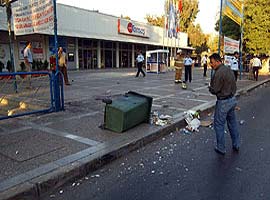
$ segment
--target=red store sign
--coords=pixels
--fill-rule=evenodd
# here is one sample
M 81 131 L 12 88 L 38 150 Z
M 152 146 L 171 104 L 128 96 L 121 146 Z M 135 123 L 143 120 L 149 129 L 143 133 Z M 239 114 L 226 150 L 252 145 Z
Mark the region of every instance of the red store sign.
M 134 36 L 142 37 L 147 38 L 149 38 L 149 36 L 148 32 L 147 27 L 130 21 L 123 19 L 118 19 L 118 33 L 123 34 Z

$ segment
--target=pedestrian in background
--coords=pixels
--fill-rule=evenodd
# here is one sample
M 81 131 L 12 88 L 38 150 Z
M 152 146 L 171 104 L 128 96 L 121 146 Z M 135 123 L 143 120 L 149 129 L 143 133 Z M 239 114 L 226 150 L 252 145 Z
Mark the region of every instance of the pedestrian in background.
M 138 54 L 136 59 L 137 65 L 137 72 L 136 76 L 137 78 L 140 74 L 141 72 L 143 75 L 143 77 L 145 77 L 145 73 L 142 68 L 143 68 L 144 55 L 143 57 L 142 52 L 141 50 L 137 52 L 139 53 Z
M 31 72 L 32 70 L 32 66 L 33 60 L 32 51 L 31 53 L 32 43 L 29 41 L 27 41 L 26 44 L 26 46 L 23 52 L 24 59 L 24 63 L 26 68 L 26 72 Z M 29 88 L 31 88 L 31 75 L 27 75 L 28 87 Z
M 179 50 L 178 49 L 177 54 L 175 60 L 174 66 L 175 68 L 175 81 L 176 85 L 178 83 L 182 83 L 182 74 L 183 60 L 181 58 L 181 51 Z
M 261 60 L 256 56 L 258 55 L 254 55 L 254 57 L 251 61 L 252 68 L 253 74 L 255 80 L 258 81 L 259 71 L 259 69 L 263 68 L 262 67 L 262 65 Z
M 203 76 L 206 77 L 207 77 L 207 73 L 208 61 L 208 56 L 206 55 L 202 58 L 201 62 L 203 66 L 204 71 Z
M 189 80 L 190 83 L 192 80 L 192 67 L 193 61 L 190 56 L 188 53 L 184 59 L 185 75 L 185 83 Z
M 64 52 L 62 47 L 59 47 L 58 52 L 58 58 L 59 68 L 62 73 L 64 77 L 65 86 L 66 85 L 72 85 L 69 82 L 67 72 L 67 64 L 66 53 Z
M 238 52 L 234 52 L 234 55 L 231 60 L 230 63 L 231 70 L 233 71 L 235 78 L 236 82 L 238 78 L 239 64 L 239 54 Z
M 235 113 L 235 109 L 237 102 L 235 97 L 236 89 L 236 83 L 234 75 L 231 69 L 222 64 L 222 60 L 219 54 L 214 53 L 210 57 L 210 64 L 212 68 L 215 72 L 212 77 L 210 83 L 209 90 L 212 94 L 216 95 L 217 99 L 215 108 L 214 121 L 214 128 L 216 135 L 216 143 L 215 151 L 220 154 L 224 155 L 226 151 L 225 148 L 225 138 L 224 133 L 226 120 L 227 124 L 229 130 L 232 142 L 232 147 L 234 151 L 238 152 L 240 145 L 240 138 L 238 130 L 236 117 Z

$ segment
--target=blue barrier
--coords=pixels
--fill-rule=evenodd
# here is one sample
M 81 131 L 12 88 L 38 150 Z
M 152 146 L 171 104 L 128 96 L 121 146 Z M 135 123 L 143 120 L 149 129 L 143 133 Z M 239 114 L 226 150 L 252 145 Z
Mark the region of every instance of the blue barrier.
M 27 72 L 5 73 L 0 73 L 0 120 L 11 118 L 39 113 L 45 113 L 57 111 L 64 110 L 64 100 L 63 81 L 63 77 L 61 73 L 53 74 L 47 71 L 41 71 L 37 72 Z M 55 90 L 57 86 L 60 93 L 59 97 L 55 97 Z

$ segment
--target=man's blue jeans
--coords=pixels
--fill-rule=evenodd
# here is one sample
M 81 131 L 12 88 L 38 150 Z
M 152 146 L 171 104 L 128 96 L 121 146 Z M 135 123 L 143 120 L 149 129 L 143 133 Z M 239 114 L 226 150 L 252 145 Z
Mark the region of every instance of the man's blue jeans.
M 235 114 L 235 109 L 237 102 L 235 97 L 234 97 L 224 100 L 217 100 L 215 109 L 214 122 L 214 128 L 216 133 L 217 145 L 217 149 L 225 153 L 225 140 L 224 131 L 226 121 L 227 121 L 227 125 L 229 130 L 232 141 L 232 146 L 236 148 L 239 148 L 240 144 L 240 138 L 237 126 L 237 122 Z

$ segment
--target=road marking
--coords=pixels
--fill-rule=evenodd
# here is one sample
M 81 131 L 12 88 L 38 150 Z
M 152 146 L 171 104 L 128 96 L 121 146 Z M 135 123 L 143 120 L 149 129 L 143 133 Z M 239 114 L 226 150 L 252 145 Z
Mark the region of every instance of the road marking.
M 36 124 L 32 122 L 25 122 L 26 124 L 30 126 L 34 129 L 35 129 L 49 133 L 55 135 L 63 137 L 74 140 L 78 142 L 92 146 L 100 144 L 102 142 L 97 142 L 97 141 L 82 137 L 75 135 L 62 131 L 61 131 L 47 127 Z

